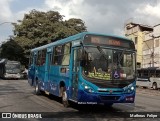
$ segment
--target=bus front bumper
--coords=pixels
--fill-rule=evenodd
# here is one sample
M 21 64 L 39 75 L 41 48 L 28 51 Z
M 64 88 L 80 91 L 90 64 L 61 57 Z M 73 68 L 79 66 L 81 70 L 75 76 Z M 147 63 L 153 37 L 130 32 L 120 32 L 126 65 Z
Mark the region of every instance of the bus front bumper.
M 108 94 L 94 93 L 90 93 L 86 92 L 83 90 L 79 90 L 78 93 L 78 104 L 106 104 L 121 103 L 134 103 L 135 97 L 135 92 L 134 92 L 127 94 L 121 93 L 123 94 Z

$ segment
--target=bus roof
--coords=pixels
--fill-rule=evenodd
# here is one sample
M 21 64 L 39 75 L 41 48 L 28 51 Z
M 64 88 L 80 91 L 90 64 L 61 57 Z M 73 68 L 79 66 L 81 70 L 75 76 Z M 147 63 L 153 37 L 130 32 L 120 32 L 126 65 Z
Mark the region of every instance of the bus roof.
M 114 35 L 101 34 L 97 33 L 85 32 L 81 32 L 83 33 L 76 34 L 72 36 L 70 36 L 66 38 L 59 40 L 56 41 L 42 46 L 32 49 L 31 52 L 32 52 L 44 49 L 50 47 L 57 45 L 58 45 L 70 42 L 75 40 L 75 41 L 79 39 L 83 39 L 86 34 L 90 34 L 95 35 L 104 36 L 115 37 L 121 39 L 123 39 L 127 41 L 131 41 L 131 42 L 133 41 L 125 37 L 122 37 Z

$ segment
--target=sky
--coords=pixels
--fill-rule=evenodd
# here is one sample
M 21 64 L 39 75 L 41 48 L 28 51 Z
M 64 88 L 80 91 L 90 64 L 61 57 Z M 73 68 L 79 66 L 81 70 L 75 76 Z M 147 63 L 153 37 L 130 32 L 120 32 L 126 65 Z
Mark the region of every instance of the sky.
M 160 24 L 160 0 L 0 0 L 0 43 L 7 40 L 9 37 L 13 35 L 13 26 L 9 23 L 2 24 L 2 23 L 7 22 L 16 23 L 18 19 L 19 20 L 23 19 L 25 13 L 29 13 L 30 11 L 34 9 L 45 12 L 50 10 L 57 11 L 62 15 L 65 15 L 64 20 L 68 20 L 70 18 L 79 18 L 83 20 L 84 21 L 88 31 L 92 32 L 96 32 L 106 34 L 112 34 L 122 36 L 124 36 L 124 25 L 128 22 L 134 22 L 147 25 L 152 26 L 159 24 Z

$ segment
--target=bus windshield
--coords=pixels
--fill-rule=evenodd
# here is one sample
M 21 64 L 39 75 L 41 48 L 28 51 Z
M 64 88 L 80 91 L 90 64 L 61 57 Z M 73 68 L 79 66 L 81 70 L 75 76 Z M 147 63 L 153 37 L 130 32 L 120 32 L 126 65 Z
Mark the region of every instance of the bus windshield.
M 5 65 L 6 67 L 6 73 L 20 73 L 20 64 L 7 64 Z
M 85 76 L 91 78 L 95 79 L 110 80 L 115 80 L 134 79 L 135 77 L 135 54 L 133 51 L 121 50 L 101 48 L 102 47 L 97 46 L 97 48 L 95 47 L 85 47 L 85 55 L 83 58 L 84 61 L 85 59 L 85 66 L 83 66 L 83 71 Z

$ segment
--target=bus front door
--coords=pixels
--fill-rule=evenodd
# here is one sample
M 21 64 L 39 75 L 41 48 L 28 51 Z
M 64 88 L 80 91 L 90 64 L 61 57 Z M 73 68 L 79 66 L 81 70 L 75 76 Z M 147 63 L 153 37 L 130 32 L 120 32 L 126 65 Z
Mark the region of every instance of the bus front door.
M 71 86 L 72 84 L 71 88 L 72 86 L 72 92 L 71 96 L 72 100 L 77 101 L 78 95 L 78 76 L 79 66 L 78 55 L 79 49 L 74 49 L 73 52 L 73 59 L 72 63 L 73 61 L 72 74 L 72 79 L 71 83 L 72 81 Z
M 28 73 L 28 83 L 32 86 L 34 86 L 35 70 L 36 62 L 37 58 L 36 53 L 34 55 L 33 52 L 30 56 L 29 64 Z

